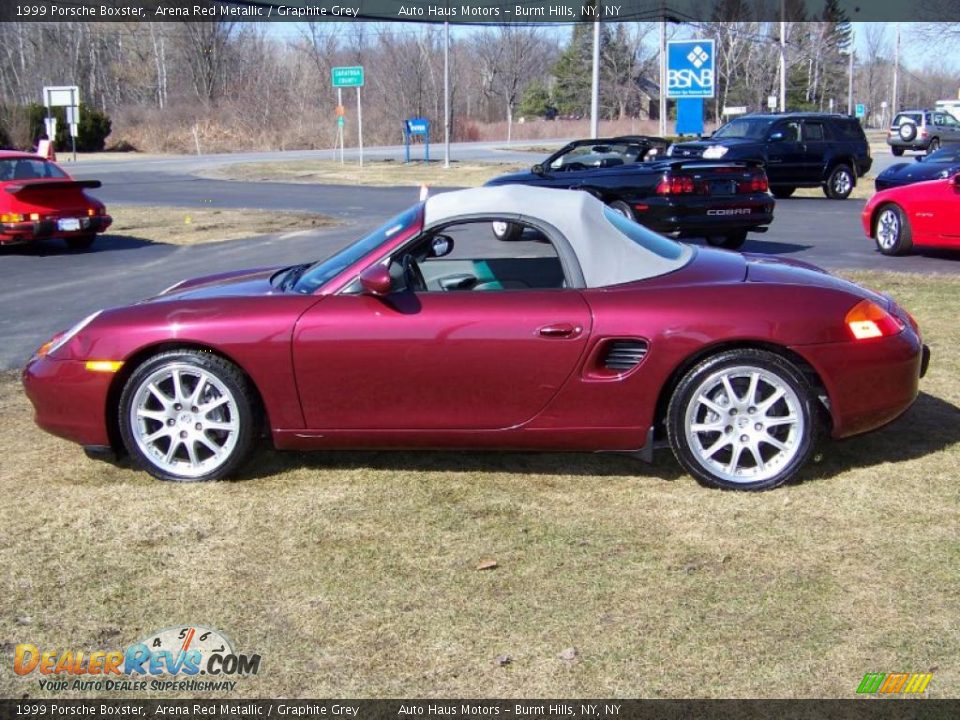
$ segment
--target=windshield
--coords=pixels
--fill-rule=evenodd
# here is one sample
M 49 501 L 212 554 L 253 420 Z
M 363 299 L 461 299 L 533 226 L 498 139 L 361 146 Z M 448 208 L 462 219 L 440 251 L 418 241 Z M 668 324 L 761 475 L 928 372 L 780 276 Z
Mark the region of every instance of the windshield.
M 42 159 L 22 158 L 6 158 L 0 160 L 0 181 L 34 179 L 67 178 L 66 174 L 55 165 Z
M 942 148 L 924 158 L 924 163 L 953 163 L 960 162 L 960 146 Z
M 741 118 L 728 123 L 715 132 L 713 138 L 742 138 L 761 139 L 766 137 L 769 128 L 773 121 L 773 118 Z
M 293 287 L 293 291 L 304 294 L 311 294 L 334 277 L 387 241 L 418 223 L 422 210 L 422 204 L 418 204 L 391 219 L 381 227 L 330 257 L 308 267 Z

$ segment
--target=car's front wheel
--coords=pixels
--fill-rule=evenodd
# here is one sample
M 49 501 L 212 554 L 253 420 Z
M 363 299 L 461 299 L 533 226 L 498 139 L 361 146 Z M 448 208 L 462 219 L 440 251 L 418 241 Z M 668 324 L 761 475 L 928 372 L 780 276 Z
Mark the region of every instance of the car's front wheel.
M 837 165 L 831 172 L 824 186 L 825 195 L 829 198 L 839 200 L 846 199 L 851 193 L 855 185 L 855 178 L 852 170 L 846 165 Z
M 621 200 L 616 200 L 608 204 L 610 208 L 630 220 L 635 220 L 636 218 L 633 210 L 628 203 Z
M 912 231 L 905 213 L 897 204 L 889 203 L 882 206 L 877 214 L 874 229 L 875 242 L 879 251 L 884 254 L 892 256 L 906 254 L 912 247 Z
M 515 241 L 521 238 L 523 231 L 523 226 L 521 225 L 504 221 L 495 221 L 491 223 L 493 235 L 500 241 Z
M 770 352 L 753 349 L 738 349 L 720 353 L 703 361 L 690 370 L 679 383 L 670 401 L 667 416 L 667 427 L 670 444 L 680 464 L 699 481 L 712 487 L 742 490 L 767 490 L 783 484 L 796 474 L 812 453 L 819 430 L 819 418 L 815 395 L 800 371 L 783 357 Z
M 927 153 L 928 155 L 932 154 L 936 152 L 940 149 L 940 142 L 938 138 L 933 138 L 930 142 L 927 149 Z
M 187 350 L 160 353 L 140 365 L 127 380 L 120 399 L 119 420 L 121 435 L 128 452 L 136 464 L 161 480 L 184 482 L 208 481 L 223 478 L 237 469 L 253 448 L 259 430 L 259 412 L 252 386 L 244 374 L 233 364 L 211 353 Z

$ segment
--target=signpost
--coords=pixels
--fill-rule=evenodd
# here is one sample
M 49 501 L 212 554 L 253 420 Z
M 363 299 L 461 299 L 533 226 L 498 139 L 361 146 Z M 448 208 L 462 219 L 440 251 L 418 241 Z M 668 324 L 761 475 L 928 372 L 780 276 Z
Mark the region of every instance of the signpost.
M 57 123 L 56 118 L 51 116 L 50 107 L 66 107 L 66 121 L 69 126 L 73 159 L 76 162 L 76 138 L 78 134 L 78 127 L 80 118 L 79 107 L 79 86 L 43 86 L 43 97 L 44 105 L 47 110 L 47 115 L 45 122 L 48 137 L 52 145 L 55 144 L 56 127 Z
M 859 103 L 855 105 L 855 116 L 858 118 L 864 118 L 866 114 L 866 109 L 864 104 Z
M 429 130 L 430 126 L 429 119 L 425 118 L 410 118 L 405 120 L 403 129 L 405 145 L 405 162 L 410 163 L 410 145 L 412 136 L 423 136 L 425 151 L 424 158 L 424 163 L 429 163 Z
M 360 89 L 364 84 L 364 70 L 362 66 L 343 66 L 331 68 L 332 86 L 338 90 L 338 137 L 341 153 L 341 165 L 344 161 L 343 152 L 343 136 L 344 116 L 342 98 L 342 88 L 356 87 L 357 93 L 358 136 L 359 161 L 360 167 L 363 167 L 362 111 Z

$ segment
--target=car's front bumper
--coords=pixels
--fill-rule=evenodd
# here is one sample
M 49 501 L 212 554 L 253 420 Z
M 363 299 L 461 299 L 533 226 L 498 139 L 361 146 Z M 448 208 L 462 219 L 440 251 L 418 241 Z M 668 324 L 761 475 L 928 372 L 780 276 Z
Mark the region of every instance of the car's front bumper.
M 35 241 L 53 237 L 66 238 L 104 232 L 112 223 L 112 217 L 107 215 L 78 218 L 80 226 L 78 230 L 70 231 L 63 231 L 58 229 L 58 218 L 49 218 L 41 220 L 0 223 L 0 244 L 11 244 Z
M 107 424 L 107 397 L 115 374 L 88 370 L 83 360 L 56 360 L 48 358 L 34 357 L 29 361 L 22 374 L 24 389 L 35 410 L 35 421 L 39 427 L 53 434 L 86 446 L 107 446 L 111 444 Z

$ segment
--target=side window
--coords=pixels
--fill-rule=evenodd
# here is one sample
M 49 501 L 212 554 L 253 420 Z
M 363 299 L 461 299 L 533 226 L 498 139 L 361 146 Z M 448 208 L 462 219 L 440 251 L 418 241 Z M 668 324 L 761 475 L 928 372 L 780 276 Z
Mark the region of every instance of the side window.
M 803 141 L 821 141 L 825 139 L 824 127 L 821 122 L 808 122 L 803 123 Z
M 800 138 L 800 122 L 788 122 L 774 129 L 783 133 L 785 141 L 792 142 L 799 142 Z
M 943 113 L 943 123 L 947 126 L 953 128 L 957 128 L 960 124 L 951 114 Z
M 567 286 L 562 264 L 553 245 L 544 234 L 532 226 L 505 220 L 493 222 L 486 220 L 457 223 L 425 233 L 390 259 L 388 267 L 395 290 L 411 289 L 415 292 L 483 292 L 487 291 L 561 289 Z

